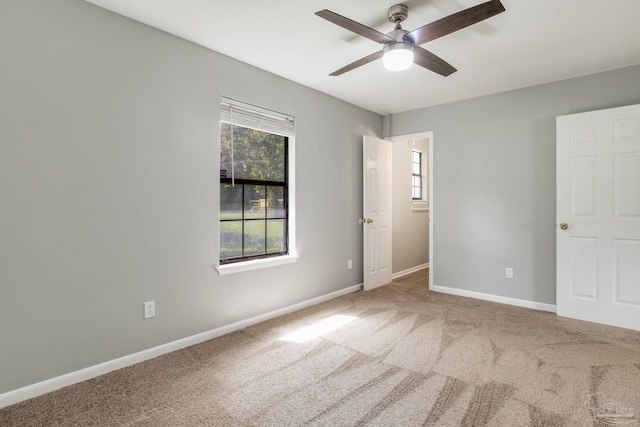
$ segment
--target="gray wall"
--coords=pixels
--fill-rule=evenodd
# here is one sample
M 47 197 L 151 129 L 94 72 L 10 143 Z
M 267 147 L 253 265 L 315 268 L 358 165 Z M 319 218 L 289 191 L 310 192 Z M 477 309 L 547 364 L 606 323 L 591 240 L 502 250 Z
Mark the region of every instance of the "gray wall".
M 434 252 L 432 258 L 435 285 L 450 287 L 555 305 L 555 116 L 640 103 L 640 65 L 588 76 L 397 114 L 385 120 L 385 136 L 409 134 L 430 130 L 434 131 L 434 203 L 432 207 L 432 219 L 434 223 Z M 514 268 L 514 279 L 505 279 L 505 267 Z
M 0 271 L 0 393 L 209 330 L 362 283 L 362 229 L 357 223 L 362 203 L 361 134 L 382 136 L 382 117 L 78 0 L 1 0 L 0 11 Z M 221 277 L 212 267 L 217 257 L 219 106 L 221 95 L 296 115 L 296 162 L 298 263 Z M 143 301 L 156 300 L 156 318 L 142 320 Z M 354 260 L 354 270 L 347 270 L 346 259 Z
M 394 273 L 402 272 L 429 262 L 429 212 L 412 212 L 412 193 L 411 189 L 412 179 L 412 150 L 416 149 L 423 153 L 424 173 L 428 174 L 427 164 L 429 147 L 427 138 L 413 141 L 414 145 L 409 145 L 409 141 L 393 141 L 393 195 L 392 210 L 393 214 L 392 267 Z M 426 186 L 422 191 L 427 191 Z

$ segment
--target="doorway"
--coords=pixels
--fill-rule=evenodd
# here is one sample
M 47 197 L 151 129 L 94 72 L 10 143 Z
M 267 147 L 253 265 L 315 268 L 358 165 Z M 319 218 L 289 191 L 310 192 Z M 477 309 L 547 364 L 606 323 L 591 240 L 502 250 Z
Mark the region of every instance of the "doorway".
M 412 191 L 412 177 L 402 176 L 401 182 L 395 182 L 396 172 L 394 174 L 394 223 L 401 222 L 403 217 L 408 218 L 412 224 L 419 220 L 429 224 L 425 227 L 428 232 L 428 255 L 426 265 L 417 261 L 412 262 L 413 266 L 397 264 L 394 260 L 394 272 L 393 277 L 399 277 L 429 267 L 429 288 L 433 286 L 433 273 L 434 269 L 433 254 L 433 231 L 434 223 L 433 212 L 434 200 L 433 181 L 434 145 L 433 131 L 426 131 L 410 134 L 401 135 L 385 138 L 392 142 L 394 154 L 394 162 L 406 162 L 406 166 L 402 166 L 403 171 L 411 168 L 414 160 L 419 157 L 423 163 L 422 170 L 427 172 L 421 179 L 424 184 L 421 197 L 413 199 L 418 193 Z M 415 245 L 416 241 L 403 243 L 403 250 L 419 249 L 420 245 Z M 420 232 L 410 232 L 404 237 L 411 240 L 420 238 Z M 394 226 L 394 230 L 398 230 L 398 227 Z M 415 156 L 416 152 L 421 154 Z

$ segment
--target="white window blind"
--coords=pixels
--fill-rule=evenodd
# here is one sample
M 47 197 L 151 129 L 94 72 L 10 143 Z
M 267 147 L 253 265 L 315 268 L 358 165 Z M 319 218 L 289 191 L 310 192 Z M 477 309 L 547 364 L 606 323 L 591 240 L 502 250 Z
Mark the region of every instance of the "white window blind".
M 235 125 L 254 129 L 289 137 L 294 137 L 294 117 L 292 116 L 244 103 L 228 98 L 222 98 L 221 107 L 221 121 Z

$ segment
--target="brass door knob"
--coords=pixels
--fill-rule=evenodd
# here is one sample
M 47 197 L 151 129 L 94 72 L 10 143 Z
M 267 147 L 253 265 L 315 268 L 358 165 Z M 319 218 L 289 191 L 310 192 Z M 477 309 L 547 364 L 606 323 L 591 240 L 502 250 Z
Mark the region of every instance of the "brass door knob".
M 367 224 L 370 224 L 374 222 L 374 220 L 370 218 L 367 218 L 366 221 Z
M 567 230 L 568 228 L 568 224 L 566 223 L 561 223 L 560 225 L 560 229 L 563 230 Z

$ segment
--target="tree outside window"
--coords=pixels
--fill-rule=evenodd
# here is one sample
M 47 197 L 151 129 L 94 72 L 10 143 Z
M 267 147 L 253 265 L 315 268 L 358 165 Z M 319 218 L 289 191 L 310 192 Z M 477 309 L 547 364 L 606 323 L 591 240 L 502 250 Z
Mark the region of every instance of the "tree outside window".
M 288 218 L 287 158 L 288 137 L 225 122 L 221 122 L 220 192 L 220 263 L 227 263 L 271 256 L 288 254 L 287 242 Z

